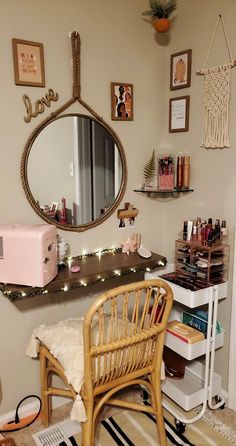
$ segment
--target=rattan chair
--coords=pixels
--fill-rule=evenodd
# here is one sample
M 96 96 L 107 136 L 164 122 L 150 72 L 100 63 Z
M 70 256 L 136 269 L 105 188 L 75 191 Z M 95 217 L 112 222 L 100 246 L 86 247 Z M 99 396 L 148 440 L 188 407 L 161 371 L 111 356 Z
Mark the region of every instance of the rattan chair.
M 108 404 L 155 414 L 160 446 L 167 446 L 161 399 L 161 370 L 165 330 L 173 299 L 171 288 L 163 281 L 158 279 L 138 282 L 115 288 L 102 294 L 92 303 L 83 320 L 84 378 L 80 394 L 84 403 L 87 417 L 87 421 L 82 423 L 82 446 L 91 446 L 95 444 L 95 432 L 98 416 L 104 404 Z M 49 426 L 51 411 L 50 397 L 54 395 L 77 397 L 77 393 L 67 379 L 62 366 L 41 341 L 40 348 L 41 378 L 42 392 L 42 407 L 43 425 Z M 147 406 L 140 403 L 117 399 L 113 397 L 115 393 L 133 385 L 145 386 L 149 392 L 151 405 Z M 68 390 L 52 387 L 50 377 L 55 373 L 60 376 L 67 386 Z

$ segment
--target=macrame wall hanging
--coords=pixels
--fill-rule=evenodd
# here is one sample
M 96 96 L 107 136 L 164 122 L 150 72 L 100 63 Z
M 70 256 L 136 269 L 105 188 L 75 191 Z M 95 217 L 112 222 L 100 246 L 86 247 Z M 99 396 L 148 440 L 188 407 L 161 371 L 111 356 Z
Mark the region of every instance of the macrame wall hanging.
M 201 146 L 210 149 L 230 147 L 228 132 L 229 130 L 229 110 L 230 88 L 230 78 L 231 70 L 235 65 L 236 63 L 233 59 L 229 42 L 224 22 L 222 15 L 219 16 L 206 58 L 204 66 L 202 70 L 197 71 L 197 74 L 204 75 L 204 132 Z M 207 68 L 207 63 L 214 41 L 217 30 L 220 23 L 222 24 L 230 59 L 229 63 L 215 67 Z

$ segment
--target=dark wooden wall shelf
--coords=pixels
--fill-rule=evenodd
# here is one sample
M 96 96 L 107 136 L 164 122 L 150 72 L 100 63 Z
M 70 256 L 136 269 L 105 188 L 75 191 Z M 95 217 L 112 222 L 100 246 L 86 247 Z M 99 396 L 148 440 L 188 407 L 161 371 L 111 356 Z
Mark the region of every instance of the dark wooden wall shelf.
M 56 278 L 43 288 L 16 285 L 0 283 L 0 290 L 9 300 L 14 301 L 48 293 L 53 293 L 66 292 L 78 288 L 96 284 L 108 280 L 133 273 L 144 272 L 160 268 L 167 264 L 166 258 L 161 255 L 153 253 L 149 259 L 142 258 L 137 252 L 127 255 L 118 250 L 114 252 L 107 252 L 100 255 L 95 254 L 83 256 L 73 257 L 63 269 L 60 269 Z M 80 266 L 80 272 L 74 273 L 70 272 L 70 267 L 75 265 Z
M 165 197 L 171 196 L 175 198 L 177 198 L 181 195 L 179 194 L 184 194 L 189 193 L 195 191 L 192 189 L 181 189 L 175 188 L 172 190 L 150 190 L 138 189 L 134 189 L 134 192 L 140 193 L 152 198 Z

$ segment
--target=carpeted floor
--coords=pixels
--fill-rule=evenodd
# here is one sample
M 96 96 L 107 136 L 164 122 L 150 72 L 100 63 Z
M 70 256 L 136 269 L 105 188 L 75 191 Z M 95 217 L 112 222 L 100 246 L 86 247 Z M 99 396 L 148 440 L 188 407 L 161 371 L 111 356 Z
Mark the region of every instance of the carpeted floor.
M 227 408 L 212 411 L 208 409 L 202 419 L 194 423 L 187 424 L 184 434 L 185 440 L 177 439 L 175 444 L 173 437 L 173 432 L 169 433 L 168 445 L 178 444 L 179 445 L 191 444 L 195 446 L 229 446 L 236 445 L 236 412 Z M 136 445 L 134 446 L 158 445 L 155 426 L 155 423 L 147 419 L 147 415 L 139 414 L 135 413 L 137 412 L 106 408 L 103 412 L 102 419 L 106 419 L 108 424 L 114 424 L 113 421 L 122 428 L 126 435 L 130 436 L 130 443 L 125 441 L 123 437 L 117 443 L 109 432 L 109 427 L 104 424 L 100 423 L 97 430 L 96 436 L 99 446 L 112 446 L 116 444 L 123 445 Z M 38 432 L 44 429 L 39 418 L 29 427 L 4 436 L 13 438 L 18 446 L 35 446 L 35 442 L 32 436 L 33 433 Z M 56 423 L 64 419 L 69 418 L 71 407 L 71 403 L 69 403 L 54 410 L 53 415 L 52 423 Z M 175 429 L 175 423 L 172 415 L 165 411 L 165 417 L 168 423 Z M 197 415 L 195 411 L 191 411 L 187 413 L 190 418 Z M 81 445 L 80 438 L 78 435 L 74 444 Z M 143 437 L 142 429 L 149 435 Z M 137 427 L 144 425 L 143 429 Z M 111 416 L 112 420 L 108 420 Z M 186 411 L 183 415 L 186 416 Z

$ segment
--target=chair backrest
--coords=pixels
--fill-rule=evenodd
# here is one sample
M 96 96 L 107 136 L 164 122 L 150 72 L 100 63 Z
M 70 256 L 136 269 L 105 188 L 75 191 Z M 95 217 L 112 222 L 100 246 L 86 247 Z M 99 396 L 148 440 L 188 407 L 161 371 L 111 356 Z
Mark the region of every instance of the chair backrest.
M 160 371 L 163 352 L 165 329 L 173 301 L 173 295 L 170 286 L 165 282 L 159 279 L 153 279 L 117 287 L 106 292 L 97 298 L 91 306 L 85 316 L 83 329 L 84 343 L 84 385 L 87 391 L 94 391 L 95 387 L 100 389 L 97 393 L 127 379 L 135 379 L 156 369 Z

